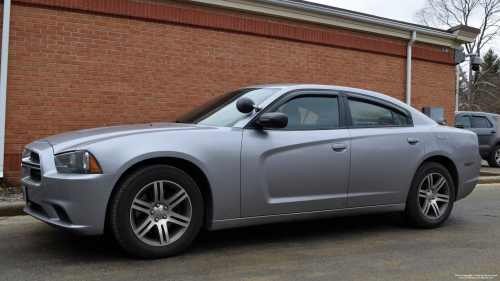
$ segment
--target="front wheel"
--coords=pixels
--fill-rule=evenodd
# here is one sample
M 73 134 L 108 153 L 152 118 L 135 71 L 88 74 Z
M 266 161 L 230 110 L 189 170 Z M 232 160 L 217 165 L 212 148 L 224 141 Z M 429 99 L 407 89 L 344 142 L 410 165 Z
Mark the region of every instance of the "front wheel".
M 111 204 L 110 221 L 113 235 L 121 246 L 131 253 L 142 258 L 160 258 L 172 256 L 179 253 L 190 245 L 196 236 L 201 226 L 203 215 L 203 204 L 201 194 L 195 182 L 184 172 L 176 168 L 165 165 L 152 165 L 141 169 L 128 176 L 119 187 L 115 193 Z
M 487 160 L 490 167 L 500 167 L 500 145 L 496 145 L 490 154 Z
M 437 163 L 431 162 L 422 165 L 417 171 L 412 181 L 406 203 L 406 208 L 402 215 L 405 220 L 412 225 L 419 228 L 436 228 L 443 224 L 449 216 L 453 207 L 455 195 L 454 185 L 451 176 L 445 167 Z

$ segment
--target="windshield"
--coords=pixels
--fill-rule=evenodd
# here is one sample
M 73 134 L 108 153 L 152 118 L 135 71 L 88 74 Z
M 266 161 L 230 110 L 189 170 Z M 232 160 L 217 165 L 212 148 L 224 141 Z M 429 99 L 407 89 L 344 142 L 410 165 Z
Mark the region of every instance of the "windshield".
M 251 88 L 249 89 L 241 89 L 232 91 L 214 98 L 208 101 L 178 118 L 176 122 L 185 123 L 191 123 L 203 125 L 231 127 L 246 114 L 239 112 L 236 107 L 236 101 L 242 97 L 247 97 L 253 100 L 256 105 L 258 105 L 273 94 L 281 89 L 269 88 L 260 89 L 258 88 Z

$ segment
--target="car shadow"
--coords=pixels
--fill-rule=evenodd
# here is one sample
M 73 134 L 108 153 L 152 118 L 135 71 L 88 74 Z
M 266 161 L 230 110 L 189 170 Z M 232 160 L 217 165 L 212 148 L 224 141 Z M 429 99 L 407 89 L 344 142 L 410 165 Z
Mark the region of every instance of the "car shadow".
M 214 231 L 209 231 L 205 229 L 200 230 L 199 234 L 187 252 L 190 253 L 210 251 L 226 248 L 257 246 L 263 243 L 280 243 L 284 244 L 292 242 L 306 243 L 320 239 L 337 239 L 341 240 L 351 238 L 355 233 L 368 234 L 371 232 L 388 232 L 398 230 L 412 230 L 413 228 L 403 221 L 399 214 L 395 213 L 388 213 L 386 214 L 378 214 L 326 219 L 280 223 Z
M 187 257 L 204 253 L 220 252 L 226 249 L 238 250 L 270 243 L 281 245 L 286 245 L 291 242 L 296 243 L 306 243 L 320 239 L 338 240 L 353 239 L 360 235 L 369 235 L 373 233 L 401 231 L 415 231 L 404 222 L 397 213 L 369 215 L 307 221 L 301 221 L 213 231 L 201 230 L 193 243 L 181 256 Z M 59 265 L 90 262 L 135 260 L 136 258 L 127 252 L 110 236 L 104 236 L 96 239 L 77 235 L 42 224 L 36 224 L 36 229 L 23 236 L 23 241 L 29 241 L 27 245 L 22 245 L 22 250 L 15 247 L 4 247 L 4 257 L 13 261 L 17 259 L 26 259 L 28 254 L 30 259 L 57 260 Z M 29 254 L 24 250 L 29 248 Z

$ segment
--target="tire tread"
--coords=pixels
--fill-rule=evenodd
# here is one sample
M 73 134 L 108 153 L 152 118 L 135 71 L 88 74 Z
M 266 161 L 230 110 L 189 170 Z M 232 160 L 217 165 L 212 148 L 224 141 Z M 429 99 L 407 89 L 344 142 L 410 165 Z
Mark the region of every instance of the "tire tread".
M 196 185 L 194 181 L 188 174 L 181 170 L 175 167 L 169 165 L 161 164 L 156 164 L 140 168 L 136 170 L 131 172 L 129 176 L 127 176 L 123 182 L 119 184 L 119 188 L 113 193 L 112 200 L 110 201 L 111 205 L 111 210 L 109 214 L 109 220 L 111 223 L 111 230 L 114 237 L 118 244 L 124 248 L 125 250 L 134 255 L 137 255 L 127 244 L 123 239 L 120 234 L 117 217 L 118 213 L 118 206 L 124 192 L 128 188 L 132 181 L 138 177 L 146 172 L 157 169 L 168 169 L 173 170 L 179 172 L 183 174 L 187 177 Z
M 496 150 L 497 152 L 500 148 L 500 145 L 496 145 L 493 149 L 489 156 L 488 157 L 487 161 L 490 167 L 492 167 L 499 168 L 500 166 L 496 161 L 495 158 Z
M 442 225 L 447 219 L 451 212 L 453 205 L 453 199 L 455 194 L 453 181 L 447 179 L 450 190 L 450 199 L 449 208 L 445 211 L 449 213 L 437 220 L 441 220 L 437 223 L 431 223 L 423 218 L 422 220 L 423 216 L 420 211 L 419 206 L 415 206 L 413 195 L 416 188 L 416 196 L 418 196 L 418 190 L 420 187 L 421 176 L 424 171 L 430 169 L 435 168 L 439 168 L 447 173 L 448 178 L 452 178 L 446 168 L 440 164 L 435 162 L 428 162 L 422 164 L 416 171 L 412 181 L 406 202 L 406 210 L 400 213 L 404 220 L 406 221 L 414 227 L 427 229 L 432 228 L 436 228 Z

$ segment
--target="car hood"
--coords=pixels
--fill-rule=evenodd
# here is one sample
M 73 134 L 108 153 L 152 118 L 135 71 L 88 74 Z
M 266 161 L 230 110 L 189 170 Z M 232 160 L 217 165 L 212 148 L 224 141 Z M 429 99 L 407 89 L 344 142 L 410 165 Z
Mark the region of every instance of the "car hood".
M 129 125 L 97 128 L 77 131 L 70 132 L 52 136 L 45 138 L 44 139 L 52 145 L 55 154 L 57 154 L 65 151 L 76 150 L 80 146 L 98 140 L 120 137 L 136 134 L 145 134 L 168 131 L 191 130 L 199 130 L 210 129 L 211 127 L 202 126 L 190 124 L 174 123 L 149 123 L 151 124 Z

